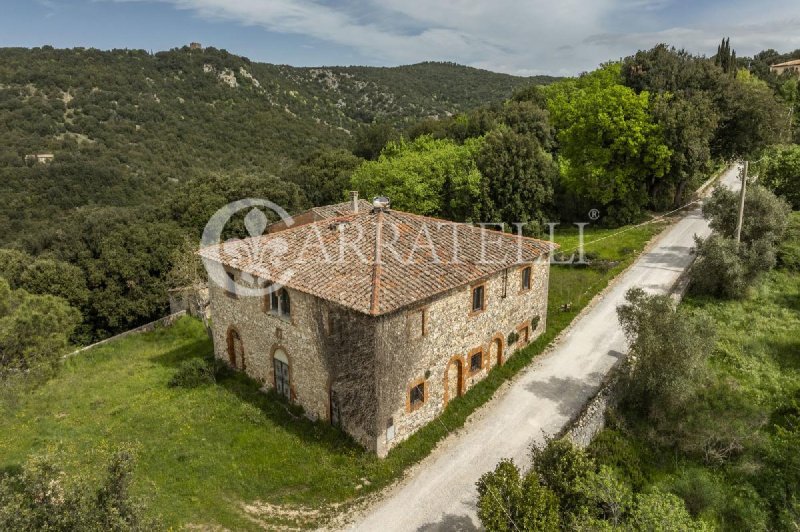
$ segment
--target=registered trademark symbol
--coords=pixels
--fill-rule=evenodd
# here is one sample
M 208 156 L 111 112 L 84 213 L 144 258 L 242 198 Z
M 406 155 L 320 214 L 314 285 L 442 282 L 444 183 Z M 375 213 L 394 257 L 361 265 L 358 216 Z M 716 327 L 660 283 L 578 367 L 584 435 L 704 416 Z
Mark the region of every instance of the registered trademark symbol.
M 594 208 L 589 211 L 588 215 L 591 220 L 595 220 L 599 219 L 600 215 L 600 211 L 598 209 Z

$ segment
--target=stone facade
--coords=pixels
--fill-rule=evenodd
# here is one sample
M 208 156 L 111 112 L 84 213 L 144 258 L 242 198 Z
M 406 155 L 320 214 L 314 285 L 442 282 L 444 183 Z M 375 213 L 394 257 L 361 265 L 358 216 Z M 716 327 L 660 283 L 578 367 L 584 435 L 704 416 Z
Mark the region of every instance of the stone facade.
M 275 387 L 275 353 L 288 360 L 291 401 L 301 404 L 310 418 L 339 421 L 340 427 L 367 448 L 383 457 L 394 446 L 440 414 L 450 399 L 466 391 L 525 343 L 533 340 L 545 330 L 548 292 L 549 261 L 546 255 L 534 264 L 510 267 L 471 284 L 460 287 L 388 314 L 373 316 L 340 306 L 297 290 L 288 290 L 291 301 L 291 317 L 277 315 L 269 309 L 269 297 L 233 297 L 222 288 L 211 286 L 210 309 L 216 357 L 233 363 L 268 389 Z M 484 311 L 472 312 L 472 289 L 483 284 L 485 296 Z M 411 389 L 421 383 L 424 402 L 411 404 Z M 522 271 L 525 266 L 531 266 L 531 287 L 522 291 Z M 242 341 L 232 360 L 230 352 L 233 331 Z M 513 346 L 506 345 L 512 332 L 521 337 Z M 472 356 L 481 363 L 472 370 Z

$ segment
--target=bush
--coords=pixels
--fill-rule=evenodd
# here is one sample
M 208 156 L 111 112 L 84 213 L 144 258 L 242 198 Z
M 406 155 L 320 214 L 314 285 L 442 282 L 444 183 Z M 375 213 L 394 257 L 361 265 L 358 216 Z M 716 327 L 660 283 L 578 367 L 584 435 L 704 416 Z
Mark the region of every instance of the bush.
M 583 488 L 589 476 L 594 470 L 594 464 L 591 458 L 581 449 L 575 446 L 569 439 L 548 440 L 544 446 L 534 445 L 531 450 L 532 454 L 532 469 L 541 480 L 542 484 L 550 489 L 558 498 L 560 505 L 562 519 L 567 520 L 572 517 L 585 513 L 589 507 L 590 502 Z
M 731 299 L 743 298 L 747 294 L 747 290 L 765 273 L 772 269 L 778 260 L 775 245 L 766 239 L 757 240 L 748 244 L 737 245 L 733 239 L 714 234 L 704 241 L 696 239 L 697 259 L 690 269 L 690 287 L 693 293 Z
M 173 387 L 193 388 L 216 382 L 218 370 L 216 359 L 192 358 L 182 362 L 168 383 L 168 386 Z
M 551 490 L 541 485 L 537 476 L 531 473 L 522 478 L 518 469 L 511 460 L 505 459 L 499 463 L 494 471 L 485 473 L 476 484 L 478 492 L 478 515 L 484 527 L 491 532 L 501 532 L 521 530 L 557 530 L 559 525 L 558 500 Z
M 622 377 L 626 403 L 639 411 L 654 416 L 683 403 L 693 392 L 693 383 L 704 367 L 704 360 L 713 349 L 715 344 L 714 324 L 707 316 L 690 313 L 682 308 L 676 308 L 672 298 L 664 295 L 649 295 L 639 288 L 632 288 L 626 294 L 626 303 L 618 308 L 618 316 L 624 332 L 630 343 L 628 370 Z
M 656 490 L 651 493 L 637 495 L 629 523 L 634 530 L 668 532 L 700 531 L 707 529 L 702 523 L 694 520 L 688 513 L 682 500 L 675 495 Z
M 144 531 L 160 528 L 159 523 L 145 516 L 146 508 L 143 503 L 132 498 L 129 491 L 134 463 L 132 454 L 126 450 L 120 450 L 113 455 L 108 464 L 105 477 L 97 487 L 92 481 L 81 476 L 69 477 L 57 468 L 48 457 L 35 457 L 29 460 L 18 474 L 8 474 L 0 479 L 0 530 L 51 530 L 58 531 L 81 530 Z
M 764 162 L 760 165 L 759 174 L 762 183 L 776 194 L 783 197 L 792 204 L 794 209 L 800 209 L 800 145 L 789 145 L 785 146 L 775 146 L 768 149 L 764 157 Z
M 747 245 L 759 240 L 766 240 L 774 245 L 781 240 L 786 229 L 791 209 L 786 201 L 776 196 L 766 188 L 758 185 L 752 185 L 747 187 L 744 208 L 745 213 L 741 233 L 741 242 Z M 734 238 L 738 217 L 740 198 L 740 194 L 725 188 L 719 187 L 713 193 L 710 199 L 706 201 L 703 207 L 703 213 L 713 231 L 726 238 Z

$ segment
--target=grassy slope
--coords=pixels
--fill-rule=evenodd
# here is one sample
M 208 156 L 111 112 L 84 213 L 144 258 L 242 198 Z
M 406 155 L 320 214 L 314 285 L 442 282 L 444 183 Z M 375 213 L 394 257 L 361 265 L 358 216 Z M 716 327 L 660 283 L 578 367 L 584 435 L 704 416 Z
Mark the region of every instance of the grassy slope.
M 762 495 L 772 490 L 764 460 L 771 446 L 772 428 L 790 397 L 800 397 L 800 272 L 773 271 L 745 301 L 726 301 L 690 297 L 683 302 L 687 306 L 707 312 L 715 320 L 719 334 L 716 350 L 709 359 L 710 376 L 705 386 L 700 390 L 689 414 L 670 422 L 669 427 L 681 435 L 681 449 L 659 445 L 660 435 L 644 420 L 627 423 L 622 430 L 606 429 L 592 445 L 600 452 L 600 461 L 621 467 L 635 479 L 637 490 L 658 485 L 683 497 L 691 511 L 714 527 L 727 530 L 760 529 L 768 522 L 769 502 Z M 737 441 L 742 447 L 723 463 L 706 463 L 702 450 L 710 435 L 722 442 Z
M 22 400 L 15 410 L 0 417 L 0 467 L 14 467 L 31 454 L 55 449 L 66 468 L 98 469 L 109 449 L 122 442 L 133 442 L 140 449 L 135 488 L 151 500 L 153 510 L 163 516 L 167 524 L 214 523 L 236 528 L 256 525 L 241 511 L 241 503 L 259 500 L 275 504 L 300 504 L 322 508 L 327 504 L 346 501 L 395 480 L 406 467 L 424 457 L 447 432 L 463 424 L 469 414 L 490 398 L 502 382 L 526 366 L 572 320 L 584 305 L 630 262 L 662 225 L 654 225 L 632 230 L 586 248 L 604 258 L 622 261 L 610 269 L 552 267 L 547 332 L 459 399 L 453 400 L 443 415 L 393 451 L 387 459 L 380 460 L 362 450 L 326 424 L 294 419 L 279 401 L 258 391 L 252 383 L 238 375 L 217 385 L 193 390 L 169 389 L 166 384 L 180 360 L 209 353 L 212 348 L 199 323 L 185 318 L 170 328 L 128 338 L 94 349 L 67 362 L 62 374 Z M 570 249 L 578 239 L 574 231 L 555 234 L 563 249 Z M 587 243 L 617 230 L 588 230 Z M 326 515 L 322 513 L 293 521 L 309 526 Z M 571 311 L 562 312 L 559 307 L 567 301 L 573 304 Z M 266 520 L 273 524 L 283 520 L 274 515 Z

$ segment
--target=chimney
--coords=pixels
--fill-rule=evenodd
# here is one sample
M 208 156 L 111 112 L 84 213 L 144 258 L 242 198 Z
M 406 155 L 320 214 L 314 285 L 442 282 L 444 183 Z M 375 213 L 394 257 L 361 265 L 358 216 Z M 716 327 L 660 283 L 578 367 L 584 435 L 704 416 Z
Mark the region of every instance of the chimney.
M 350 191 L 351 210 L 355 213 L 358 213 L 358 191 Z

